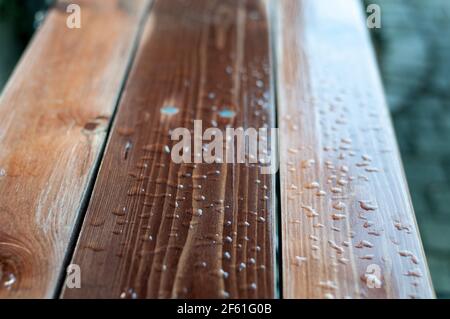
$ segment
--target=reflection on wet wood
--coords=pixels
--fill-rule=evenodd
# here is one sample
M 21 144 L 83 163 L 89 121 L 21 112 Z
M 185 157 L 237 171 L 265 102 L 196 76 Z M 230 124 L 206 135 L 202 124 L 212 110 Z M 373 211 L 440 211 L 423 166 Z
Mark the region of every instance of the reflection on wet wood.
M 119 110 L 72 262 L 81 266 L 82 289 L 65 289 L 63 298 L 258 298 L 274 297 L 274 175 L 262 175 L 258 164 L 175 164 L 169 154 L 174 144 L 169 134 L 178 127 L 194 129 L 193 120 L 202 120 L 203 129 L 214 127 L 224 131 L 226 127 L 272 127 L 274 110 L 271 100 L 271 75 L 268 30 L 265 2 L 259 0 L 237 1 L 227 0 L 156 0 L 153 6 Z
M 276 1 L 274 7 L 277 11 L 276 38 L 278 105 L 280 132 L 283 271 L 283 296 L 288 298 L 428 298 L 434 295 L 405 179 L 372 50 L 362 15 L 363 11 L 356 0 L 319 1 L 311 0 Z
M 0 298 L 29 297 L 50 297 L 54 294 L 82 202 L 93 172 L 111 115 L 116 104 L 141 18 L 149 1 L 141 0 L 133 1 L 133 11 L 124 11 L 120 5 L 120 1 L 84 0 L 70 2 L 79 4 L 82 9 L 82 28 L 70 30 L 66 25 L 68 15 L 62 5 L 51 11 L 4 90 L 0 100 Z

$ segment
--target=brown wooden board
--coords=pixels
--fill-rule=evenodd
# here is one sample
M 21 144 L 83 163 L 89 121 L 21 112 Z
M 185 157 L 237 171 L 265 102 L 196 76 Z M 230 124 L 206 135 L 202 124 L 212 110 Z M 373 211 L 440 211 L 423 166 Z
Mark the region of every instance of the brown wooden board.
M 272 103 L 269 34 L 265 1 L 256 0 L 241 1 L 223 0 L 156 0 L 153 5 L 118 112 L 72 262 L 81 267 L 81 289 L 64 289 L 62 297 L 67 298 L 264 298 L 275 296 L 274 243 L 274 175 L 263 175 L 256 164 L 174 164 L 169 153 L 175 143 L 170 138 L 170 131 L 181 126 L 193 130 L 193 119 L 202 120 L 203 128 L 217 127 L 223 129 L 227 127 L 273 127 L 274 108 Z
M 279 122 L 280 130 L 282 234 L 283 294 L 284 298 L 431 298 L 434 294 L 413 211 L 375 60 L 360 4 L 355 0 L 318 1 L 313 0 L 274 1 L 277 20 L 275 31 Z
M 138 0 L 124 6 L 124 1 L 85 0 L 70 2 L 81 6 L 81 29 L 69 29 L 65 23 L 69 15 L 66 11 L 67 5 L 61 2 L 52 9 L 5 88 L 0 99 L 0 298 L 13 298 L 50 297 L 54 294 L 83 200 L 104 142 L 109 120 L 116 105 L 138 31 L 141 18 L 149 1 Z

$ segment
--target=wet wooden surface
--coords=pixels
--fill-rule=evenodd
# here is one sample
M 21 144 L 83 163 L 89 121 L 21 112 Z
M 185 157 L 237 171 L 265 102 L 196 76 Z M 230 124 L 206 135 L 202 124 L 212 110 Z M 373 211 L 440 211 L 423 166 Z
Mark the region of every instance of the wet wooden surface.
M 340 0 L 334 1 L 291 0 L 277 2 L 274 6 L 277 12 L 276 35 L 278 110 L 280 131 L 282 231 L 283 297 L 288 298 L 430 298 L 434 295 L 400 159 L 376 65 L 361 8 L 357 1 Z
M 137 33 L 141 16 L 145 13 L 148 1 L 138 0 L 124 6 L 122 1 L 70 1 L 81 5 L 82 11 L 82 28 L 70 30 L 66 26 L 66 7 L 62 2 L 52 10 L 31 44 L 0 98 L 0 298 L 36 297 L 50 297 L 54 295 L 80 209 L 100 151 L 104 142 L 107 127 L 118 97 Z
M 156 0 L 148 19 L 135 62 L 121 102 L 72 263 L 81 265 L 82 289 L 65 289 L 62 296 L 68 298 L 268 298 L 275 297 L 274 240 L 274 175 L 263 175 L 256 164 L 174 164 L 169 154 L 175 142 L 170 140 L 170 132 L 179 127 L 193 129 L 193 120 L 202 120 L 203 129 L 215 127 L 225 131 L 225 127 L 274 127 L 274 107 L 272 102 L 269 33 L 265 2 L 258 0 L 238 1 L 228 0 Z
M 60 3 L 49 15 L 0 98 L 0 297 L 53 297 L 58 291 L 66 261 L 81 266 L 81 289 L 63 289 L 62 298 L 272 298 L 280 295 L 285 298 L 428 298 L 434 295 L 377 68 L 358 0 L 304 0 L 270 1 L 258 0 L 155 0 L 149 15 L 150 1 L 82 1 L 82 29 L 68 30 L 64 3 Z M 280 145 L 281 235 L 275 228 L 275 175 L 263 174 L 260 164 L 203 163 L 175 164 L 170 153 L 176 142 L 169 137 L 176 128 L 186 128 L 193 134 L 195 120 L 201 120 L 203 129 L 250 128 L 275 127 L 272 81 L 277 78 L 277 105 Z M 111 118 L 130 62 L 133 66 L 123 94 L 80 234 L 76 223 L 91 192 L 90 187 Z M 191 157 L 208 150 L 200 140 L 200 148 L 190 145 Z M 281 249 L 281 265 L 275 263 L 275 248 Z M 281 274 L 282 286 L 277 286 L 277 273 Z M 133 46 L 138 44 L 137 56 L 133 56 Z

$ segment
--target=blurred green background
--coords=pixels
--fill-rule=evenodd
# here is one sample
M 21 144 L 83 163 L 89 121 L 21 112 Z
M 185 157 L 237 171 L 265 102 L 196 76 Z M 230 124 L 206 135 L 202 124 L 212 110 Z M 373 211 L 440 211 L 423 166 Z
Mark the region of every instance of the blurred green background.
M 365 0 L 366 4 L 375 3 L 380 5 L 382 12 L 382 29 L 370 31 L 375 45 L 388 100 L 391 109 L 395 127 L 423 241 L 437 294 L 441 298 L 450 298 L 450 55 L 450 0 Z M 45 11 L 52 0 L 0 0 L 0 90 L 2 89 L 33 33 L 45 16 Z
M 26 46 L 35 29 L 44 18 L 45 9 L 51 4 L 51 0 L 0 0 L 0 91 L 4 85 Z
M 382 28 L 371 32 L 377 54 L 389 105 L 392 113 L 394 124 L 422 238 L 437 295 L 441 298 L 450 298 L 450 0 L 365 0 L 366 4 L 375 3 L 381 6 Z

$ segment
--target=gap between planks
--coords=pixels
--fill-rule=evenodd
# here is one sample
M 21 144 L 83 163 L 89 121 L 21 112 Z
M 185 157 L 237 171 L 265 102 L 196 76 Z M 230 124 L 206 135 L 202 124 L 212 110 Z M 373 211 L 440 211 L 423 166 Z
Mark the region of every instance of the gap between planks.
M 63 268 L 58 280 L 57 289 L 55 290 L 54 297 L 58 298 L 61 294 L 64 287 L 67 284 L 66 279 L 67 274 L 70 274 L 69 269 L 71 265 L 70 262 L 73 256 L 87 209 L 91 199 L 94 186 L 97 179 L 103 157 L 104 157 L 107 143 L 111 133 L 112 128 L 117 112 L 117 107 L 122 97 L 123 92 L 137 52 L 141 37 L 143 32 L 146 19 L 145 18 L 150 12 L 154 0 L 150 0 L 147 6 L 144 10 L 136 38 L 134 42 L 132 51 L 125 74 L 122 85 L 119 91 L 120 92 L 118 96 L 116 106 L 113 111 L 111 117 L 105 136 L 105 141 L 98 155 L 99 160 L 95 164 L 92 175 L 82 200 L 80 211 L 72 237 L 69 241 L 68 249 L 63 264 Z

